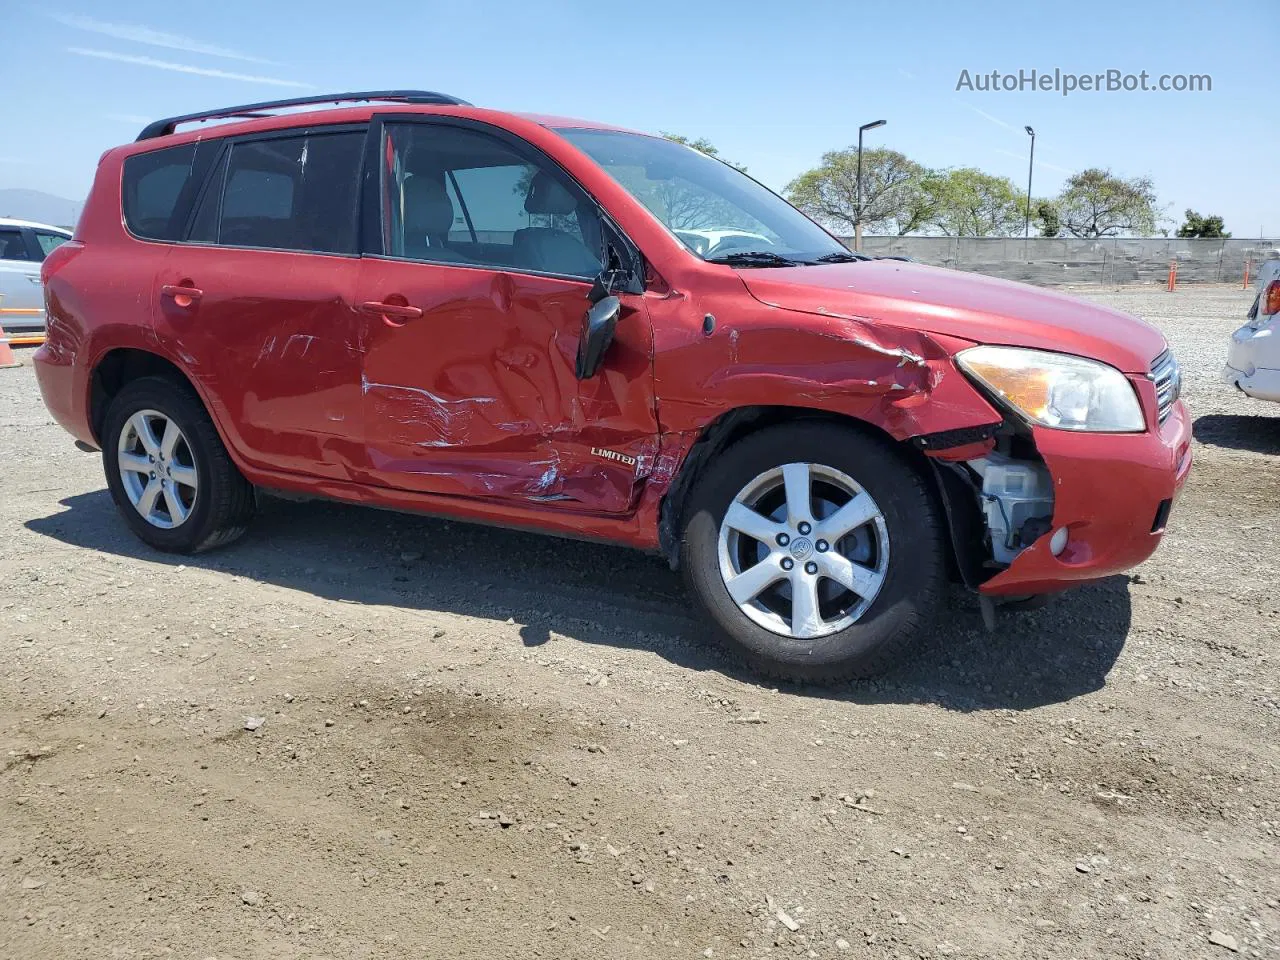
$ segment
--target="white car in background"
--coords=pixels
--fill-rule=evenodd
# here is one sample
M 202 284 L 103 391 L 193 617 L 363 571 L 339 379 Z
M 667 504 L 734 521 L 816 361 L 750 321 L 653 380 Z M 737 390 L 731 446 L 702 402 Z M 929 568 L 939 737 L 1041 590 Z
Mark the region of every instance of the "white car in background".
M 53 249 L 72 238 L 71 232 L 58 227 L 22 220 L 0 218 L 0 325 L 7 334 L 17 336 L 42 333 L 45 327 L 44 297 L 40 277 L 41 263 Z
M 676 228 L 672 232 L 689 248 L 704 258 L 714 253 L 728 253 L 735 249 L 749 249 L 762 250 L 774 246 L 774 242 L 762 234 L 736 229 L 710 229 Z
M 1223 374 L 1224 381 L 1236 387 L 1246 395 L 1258 399 L 1280 402 L 1280 258 L 1272 258 L 1263 264 L 1258 275 L 1258 293 L 1248 313 L 1248 322 L 1233 333 Z

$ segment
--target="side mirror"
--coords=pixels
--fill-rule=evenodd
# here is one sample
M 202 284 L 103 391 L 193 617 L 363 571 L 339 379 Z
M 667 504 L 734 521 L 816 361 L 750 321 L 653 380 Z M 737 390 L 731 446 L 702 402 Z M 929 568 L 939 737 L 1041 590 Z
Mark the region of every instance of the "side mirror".
M 621 303 L 617 296 L 609 295 L 593 304 L 584 315 L 577 353 L 575 372 L 579 380 L 589 379 L 596 374 L 613 339 L 616 325 L 620 315 Z

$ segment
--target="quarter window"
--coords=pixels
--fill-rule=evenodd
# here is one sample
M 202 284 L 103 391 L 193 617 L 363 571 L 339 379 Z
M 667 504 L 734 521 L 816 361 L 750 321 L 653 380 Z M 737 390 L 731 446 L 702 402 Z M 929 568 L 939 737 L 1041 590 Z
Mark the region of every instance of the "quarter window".
M 354 131 L 234 142 L 219 165 L 197 211 L 189 240 L 197 242 L 234 246 L 353 255 L 357 250 L 357 217 L 361 160 L 365 133 Z
M 179 203 L 189 182 L 196 153 L 195 143 L 133 155 L 125 160 L 122 181 L 124 218 L 131 233 L 146 239 L 177 240 L 181 235 L 185 211 L 190 204 Z
M 388 123 L 384 175 L 384 243 L 387 254 L 400 258 L 592 279 L 600 272 L 603 246 L 601 221 L 593 203 L 552 164 L 486 133 L 439 124 Z

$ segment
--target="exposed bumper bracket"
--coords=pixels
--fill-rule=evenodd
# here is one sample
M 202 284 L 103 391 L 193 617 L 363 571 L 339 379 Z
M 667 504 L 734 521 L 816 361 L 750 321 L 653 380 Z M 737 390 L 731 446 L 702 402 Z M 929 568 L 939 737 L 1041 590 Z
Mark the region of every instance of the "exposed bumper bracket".
M 967 427 L 916 436 L 909 439 L 912 445 L 923 451 L 945 450 L 984 442 L 991 439 L 1001 425 L 999 422 L 971 427 Z

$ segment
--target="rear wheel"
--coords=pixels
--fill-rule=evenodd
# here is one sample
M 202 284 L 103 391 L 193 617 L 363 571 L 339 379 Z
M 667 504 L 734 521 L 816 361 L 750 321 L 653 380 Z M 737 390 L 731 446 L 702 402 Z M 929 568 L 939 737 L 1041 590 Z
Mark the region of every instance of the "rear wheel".
M 254 510 L 253 488 L 236 469 L 203 405 L 189 387 L 161 377 L 146 377 L 128 383 L 112 400 L 105 418 L 102 440 L 104 468 L 112 497 L 133 532 L 154 548 L 171 552 L 192 553 L 229 543 L 244 532 Z
M 878 674 L 900 660 L 940 602 L 944 567 L 940 518 L 922 478 L 890 444 L 837 424 L 804 423 L 772 427 L 741 440 L 719 457 L 694 487 L 686 513 L 682 553 L 687 584 L 698 603 L 757 670 L 777 678 L 825 683 Z

